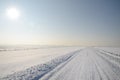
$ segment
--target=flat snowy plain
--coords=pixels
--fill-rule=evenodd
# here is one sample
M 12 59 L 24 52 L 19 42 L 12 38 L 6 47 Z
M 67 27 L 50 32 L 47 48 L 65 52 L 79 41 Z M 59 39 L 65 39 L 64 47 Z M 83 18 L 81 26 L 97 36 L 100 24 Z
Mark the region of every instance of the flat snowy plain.
M 120 80 L 120 48 L 116 47 L 64 47 L 49 47 L 45 46 L 43 47 L 35 46 L 33 47 L 29 46 L 31 47 L 26 46 L 24 47 L 20 46 L 22 47 L 0 47 L 0 80 Z

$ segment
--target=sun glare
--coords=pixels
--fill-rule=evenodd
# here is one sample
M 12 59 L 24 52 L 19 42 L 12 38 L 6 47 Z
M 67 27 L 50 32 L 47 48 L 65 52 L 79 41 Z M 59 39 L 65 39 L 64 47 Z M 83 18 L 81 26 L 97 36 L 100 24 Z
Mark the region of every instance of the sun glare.
M 20 15 L 20 13 L 18 9 L 14 8 L 8 8 L 7 11 L 7 16 L 11 19 L 17 19 Z

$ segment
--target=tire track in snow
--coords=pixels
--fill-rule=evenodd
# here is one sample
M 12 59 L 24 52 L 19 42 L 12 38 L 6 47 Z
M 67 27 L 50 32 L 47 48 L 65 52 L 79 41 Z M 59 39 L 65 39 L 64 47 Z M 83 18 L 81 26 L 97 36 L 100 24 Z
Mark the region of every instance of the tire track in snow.
M 68 63 L 60 70 L 55 73 L 57 74 L 55 74 L 50 78 L 46 78 L 49 76 L 44 76 L 39 80 L 78 80 L 79 78 L 80 77 L 76 75 L 80 74 L 82 73 L 78 70 L 84 70 L 85 64 L 83 63 L 85 63 L 87 58 L 85 57 L 89 55 L 85 54 L 82 54 L 80 53 L 76 56 Z M 49 72 L 48 75 L 50 75 Z M 83 52 L 82 50 L 81 52 Z
M 57 72 L 58 74 L 60 70 L 61 71 L 64 67 L 66 67 L 66 65 L 70 65 L 68 64 L 72 62 L 71 61 L 76 59 L 77 56 L 79 56 L 79 52 L 76 56 L 73 56 L 75 57 L 70 60 L 69 59 L 69 63 L 68 61 L 67 64 L 61 67 L 61 65 L 56 68 L 52 71 L 41 78 L 38 80 L 48 80 L 52 77 L 54 77 L 54 74 L 55 76 Z M 72 71 L 71 71 L 71 70 L 72 69 L 67 68 L 66 69 L 64 73 L 69 73 L 69 71 L 70 71 L 72 72 L 73 71 L 74 71 L 74 68 L 73 69 Z M 62 74 L 58 77 L 65 77 L 65 74 Z M 56 80 L 59 80 L 57 77 Z M 60 80 L 62 80 L 61 78 Z M 59 69 L 60 68 L 62 69 Z
M 100 63 L 102 64 L 104 60 L 104 65 L 103 63 L 104 66 L 99 65 L 103 68 L 103 72 L 104 70 L 108 76 L 112 78 L 108 79 L 109 80 L 120 80 L 120 75 L 119 77 L 120 73 L 120 67 L 118 65 L 120 65 L 120 64 L 117 64 L 117 65 L 112 62 L 108 59 L 112 59 L 107 57 L 109 56 L 104 55 L 103 53 L 97 52 L 97 54 L 101 60 L 99 61 L 103 61 Z
M 100 77 L 99 80 L 110 80 L 110 79 L 104 70 L 105 69 L 101 67 L 101 64 L 99 64 L 99 60 L 100 61 L 98 56 L 94 57 L 96 59 L 94 59 L 97 71 L 98 72 Z M 96 55 L 96 54 L 95 53 L 95 55 Z M 100 57 L 100 59 L 101 59 L 101 58 Z M 103 65 L 102 64 L 102 66 L 103 66 Z
M 94 48 L 87 48 L 83 50 L 68 63 L 63 67 L 60 70 L 56 71 L 55 72 L 52 76 L 48 76 L 52 74 L 50 73 L 48 73 L 48 74 L 44 76 L 40 79 L 38 80 L 120 80 L 120 76 L 119 78 L 120 73 L 119 71 L 116 75 L 116 72 L 112 70 L 114 70 L 114 67 L 111 67 L 112 63 L 110 63 L 109 64 L 110 59 L 108 59 L 109 61 L 106 61 L 107 57 L 104 57 L 100 55 L 104 55 L 99 52 L 99 51 Z
M 62 68 L 69 62 L 76 56 L 79 54 L 76 54 L 82 50 L 77 50 L 79 51 L 75 51 L 74 54 L 75 55 L 73 55 L 68 59 L 67 60 L 62 62 L 62 63 L 58 65 L 53 69 L 45 74 L 46 75 L 42 75 L 45 76 L 47 75 L 47 78 L 46 80 L 47 80 L 52 76 L 58 71 Z M 36 78 L 32 80 L 38 80 L 42 78 L 40 77 Z M 46 74 L 49 73 L 51 74 L 49 75 Z

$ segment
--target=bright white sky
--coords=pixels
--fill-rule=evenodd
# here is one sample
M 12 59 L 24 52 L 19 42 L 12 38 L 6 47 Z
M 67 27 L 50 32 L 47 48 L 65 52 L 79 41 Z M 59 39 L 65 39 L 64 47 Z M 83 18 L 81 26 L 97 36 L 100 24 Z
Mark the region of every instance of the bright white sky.
M 90 1 L 91 0 L 0 0 L 0 44 L 28 44 L 53 45 L 91 45 L 89 46 L 96 45 L 110 45 L 108 46 L 115 45 L 120 45 L 120 17 L 120 10 L 119 1 L 115 1 L 111 0 L 108 1 L 104 0 L 97 0 L 99 1 L 94 0 Z

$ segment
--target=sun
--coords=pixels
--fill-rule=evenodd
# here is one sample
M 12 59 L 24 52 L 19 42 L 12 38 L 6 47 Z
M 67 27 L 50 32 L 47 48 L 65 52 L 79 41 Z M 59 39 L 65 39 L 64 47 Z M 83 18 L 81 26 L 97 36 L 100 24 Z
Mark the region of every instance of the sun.
M 13 7 L 12 8 L 8 8 L 6 13 L 9 18 L 11 19 L 15 19 L 19 18 L 20 14 L 19 10 L 17 8 Z

